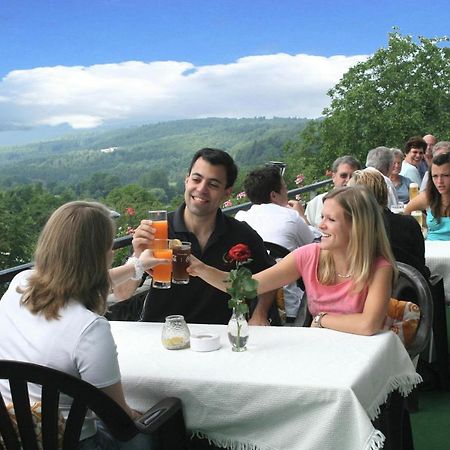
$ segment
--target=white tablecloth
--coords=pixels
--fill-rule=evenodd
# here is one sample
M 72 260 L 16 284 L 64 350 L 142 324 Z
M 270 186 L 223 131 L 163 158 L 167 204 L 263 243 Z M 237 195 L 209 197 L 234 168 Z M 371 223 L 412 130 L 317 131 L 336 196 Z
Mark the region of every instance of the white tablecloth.
M 450 302 L 450 241 L 429 241 L 425 240 L 425 253 L 426 263 L 432 274 L 437 274 L 443 277 L 446 300 Z
M 398 337 L 389 331 L 370 337 L 357 336 L 323 329 L 287 327 L 251 327 L 247 352 L 233 353 L 227 340 L 226 327 L 219 325 L 189 325 L 191 332 L 207 331 L 220 334 L 222 347 L 217 351 L 202 353 L 187 349 L 175 351 L 165 350 L 160 341 L 162 323 L 110 322 L 117 347 L 126 399 L 132 407 L 143 411 L 164 396 L 176 396 L 182 399 L 188 429 L 230 449 L 260 450 L 325 450 L 380 449 L 384 436 L 373 428 L 371 421 L 377 415 L 389 392 L 397 388 L 407 394 L 420 379 Z

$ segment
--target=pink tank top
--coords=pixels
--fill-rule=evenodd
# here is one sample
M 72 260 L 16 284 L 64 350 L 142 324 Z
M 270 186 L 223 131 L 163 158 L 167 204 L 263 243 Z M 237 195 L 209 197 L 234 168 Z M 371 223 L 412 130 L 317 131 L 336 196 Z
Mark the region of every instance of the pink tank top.
M 317 276 L 320 251 L 319 244 L 314 243 L 300 247 L 294 251 L 294 256 L 298 271 L 303 279 L 306 290 L 309 311 L 313 316 L 321 312 L 344 314 L 359 313 L 363 311 L 364 305 L 368 290 L 368 287 L 357 293 L 350 292 L 352 287 L 352 281 L 343 279 L 340 283 L 332 285 L 324 285 L 320 283 Z M 374 271 L 381 267 L 390 266 L 390 263 L 382 257 L 378 257 L 375 262 Z

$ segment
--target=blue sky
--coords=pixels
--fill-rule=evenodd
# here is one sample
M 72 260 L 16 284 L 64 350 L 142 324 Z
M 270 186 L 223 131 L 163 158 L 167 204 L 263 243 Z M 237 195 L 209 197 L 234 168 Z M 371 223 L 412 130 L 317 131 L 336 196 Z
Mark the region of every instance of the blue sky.
M 387 37 L 393 26 L 398 26 L 402 34 L 423 35 L 427 37 L 442 36 L 449 32 L 450 9 L 444 0 L 424 1 L 378 1 L 226 0 L 126 0 L 1 0 L 0 7 L 0 139 L 6 131 L 69 125 L 75 129 L 93 128 L 103 125 L 133 121 L 152 121 L 194 117 L 290 116 L 317 117 L 328 103 L 326 93 L 352 65 L 365 59 L 387 43 Z

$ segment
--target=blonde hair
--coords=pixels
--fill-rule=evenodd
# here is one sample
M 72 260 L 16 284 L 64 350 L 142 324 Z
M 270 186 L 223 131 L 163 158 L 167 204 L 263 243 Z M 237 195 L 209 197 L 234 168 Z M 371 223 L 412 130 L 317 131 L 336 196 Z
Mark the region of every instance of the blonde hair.
M 23 294 L 21 302 L 35 314 L 42 313 L 47 320 L 59 318 L 59 310 L 65 306 L 72 299 L 82 304 L 88 309 L 103 315 L 106 310 L 106 299 L 109 291 L 108 252 L 112 247 L 114 232 L 114 225 L 111 219 L 109 210 L 99 203 L 94 202 L 74 201 L 66 204 L 57 209 L 51 216 L 45 226 L 39 238 L 35 255 L 35 270 L 28 280 L 28 287 L 17 290 Z
M 335 200 L 342 208 L 350 229 L 348 249 L 349 270 L 353 275 L 353 292 L 360 292 L 367 286 L 371 279 L 376 258 L 381 256 L 390 263 L 396 272 L 394 259 L 386 233 L 384 224 L 380 209 L 372 193 L 364 186 L 347 187 L 331 190 L 324 198 L 324 202 L 330 199 Z M 331 251 L 321 250 L 318 277 L 322 284 L 333 284 L 337 275 Z
M 388 192 L 387 185 L 383 176 L 380 172 L 372 168 L 367 168 L 367 169 L 355 171 L 349 181 L 348 186 L 365 185 L 371 191 L 375 198 L 378 204 L 383 208 L 387 208 L 388 200 Z

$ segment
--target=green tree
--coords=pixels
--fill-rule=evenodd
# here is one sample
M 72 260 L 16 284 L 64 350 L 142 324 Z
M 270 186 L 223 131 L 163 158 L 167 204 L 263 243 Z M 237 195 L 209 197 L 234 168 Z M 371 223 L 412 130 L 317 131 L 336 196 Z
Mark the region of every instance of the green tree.
M 327 166 L 338 156 L 345 154 L 352 154 L 364 162 L 368 150 L 380 145 L 402 147 L 405 141 L 412 135 L 431 133 L 439 137 L 448 138 L 450 118 L 450 48 L 442 44 L 449 39 L 445 37 L 429 39 L 421 36 L 416 42 L 410 35 L 402 36 L 396 28 L 389 34 L 388 47 L 379 49 L 373 56 L 349 69 L 340 82 L 328 92 L 332 100 L 330 107 L 324 110 L 325 119 L 322 124 L 322 129 L 324 145 L 321 150 L 321 162 Z

